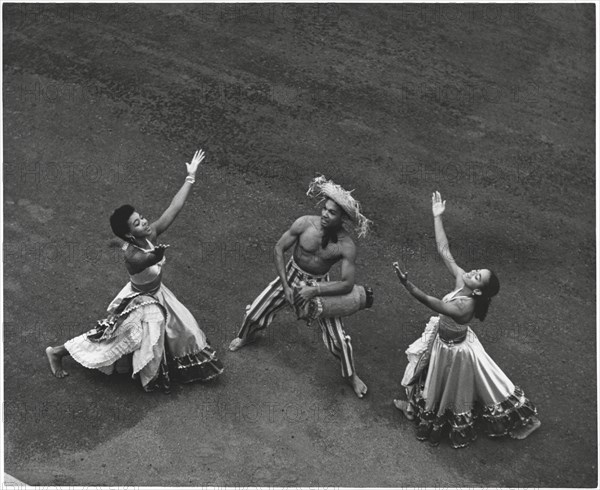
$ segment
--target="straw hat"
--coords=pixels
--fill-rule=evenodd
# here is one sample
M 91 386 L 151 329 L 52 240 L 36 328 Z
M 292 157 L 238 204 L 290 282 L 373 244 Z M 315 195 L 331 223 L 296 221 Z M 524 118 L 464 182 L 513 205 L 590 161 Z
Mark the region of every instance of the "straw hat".
M 369 226 L 372 222 L 361 213 L 360 203 L 351 196 L 351 191 L 347 191 L 322 175 L 313 179 L 308 188 L 307 195 L 314 198 L 320 198 L 320 201 L 328 198 L 331 199 L 342 208 L 352 223 L 359 238 L 366 236 L 369 230 Z

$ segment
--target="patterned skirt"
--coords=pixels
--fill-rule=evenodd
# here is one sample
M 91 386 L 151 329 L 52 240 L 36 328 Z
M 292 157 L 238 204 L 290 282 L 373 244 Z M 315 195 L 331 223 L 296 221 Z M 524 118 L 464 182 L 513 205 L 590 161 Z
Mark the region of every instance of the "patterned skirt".
M 432 429 L 448 433 L 451 444 L 456 448 L 465 447 L 477 437 L 476 424 L 481 422 L 483 431 L 490 437 L 499 437 L 508 434 L 512 430 L 527 424 L 532 416 L 537 416 L 537 409 L 525 396 L 522 390 L 513 384 L 507 376 L 486 352 L 474 332 L 468 327 L 466 339 L 459 343 L 454 344 L 444 342 L 437 333 L 434 337 L 428 365 L 413 384 L 405 386 L 409 401 L 415 410 L 419 424 L 418 439 L 427 440 Z M 415 358 L 411 358 L 410 347 L 408 348 L 409 361 L 403 381 L 410 379 L 415 370 Z M 432 324 L 438 317 L 434 317 L 428 325 L 430 334 Z
M 111 303 L 108 308 L 109 318 L 98 322 L 97 327 L 66 342 L 65 347 L 76 362 L 87 368 L 99 370 L 107 374 L 132 370 L 132 377 L 138 377 L 146 392 L 159 388 L 169 392 L 172 378 L 183 383 L 211 380 L 223 372 L 223 367 L 192 314 L 164 284 L 151 294 L 135 291 L 129 282 Z

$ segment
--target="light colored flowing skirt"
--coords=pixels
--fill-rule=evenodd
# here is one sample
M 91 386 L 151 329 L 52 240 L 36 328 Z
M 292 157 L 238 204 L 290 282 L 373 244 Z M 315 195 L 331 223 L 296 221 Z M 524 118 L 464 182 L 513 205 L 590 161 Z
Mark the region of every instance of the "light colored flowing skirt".
M 152 383 L 160 377 L 163 387 L 168 388 L 171 376 L 184 383 L 211 379 L 222 373 L 223 367 L 192 314 L 175 296 L 166 286 L 162 285 L 153 295 L 146 294 L 135 298 L 143 302 L 143 298 L 157 300 L 159 304 L 146 304 L 132 311 L 122 320 L 112 336 L 99 342 L 91 339 L 88 332 L 66 342 L 65 347 L 76 361 L 85 367 L 99 370 L 110 375 L 130 353 L 133 376 L 139 375 L 142 386 L 146 389 L 152 389 Z M 136 292 L 128 282 L 106 309 L 112 316 L 126 298 Z
M 106 374 L 112 374 L 123 356 L 133 354 L 131 360 L 134 375 L 139 374 L 142 386 L 146 387 L 157 375 L 164 351 L 164 328 L 166 316 L 164 311 L 158 304 L 149 304 L 136 309 L 124 318 L 110 338 L 102 341 L 93 341 L 86 332 L 66 342 L 65 347 L 74 360 L 85 367 L 91 369 L 97 369 Z
M 488 436 L 495 437 L 505 435 L 511 430 L 526 424 L 531 417 L 537 414 L 536 408 L 524 395 L 523 391 L 513 383 L 487 353 L 474 332 L 468 327 L 466 339 L 459 344 L 448 344 L 441 340 L 438 333 L 434 338 L 428 365 L 417 382 L 409 386 L 405 385 L 410 400 L 415 408 L 419 422 L 448 428 L 453 447 L 463 447 L 476 437 L 474 424 L 477 418 L 481 416 L 484 424 L 484 429 Z M 423 336 L 410 346 L 407 352 L 409 363 L 405 371 L 403 382 L 410 379 L 426 343 L 427 334 L 431 334 L 431 327 L 438 326 L 433 317 L 427 327 Z
M 437 335 L 434 341 L 428 368 L 427 376 L 422 395 L 425 401 L 425 409 L 436 413 L 438 417 L 443 415 L 445 411 L 449 409 L 458 414 L 468 412 L 473 409 L 476 402 L 486 406 L 499 404 L 514 392 L 515 386 L 500 368 L 487 353 L 473 331 L 468 327 L 466 340 L 458 344 L 449 345 L 444 342 Z

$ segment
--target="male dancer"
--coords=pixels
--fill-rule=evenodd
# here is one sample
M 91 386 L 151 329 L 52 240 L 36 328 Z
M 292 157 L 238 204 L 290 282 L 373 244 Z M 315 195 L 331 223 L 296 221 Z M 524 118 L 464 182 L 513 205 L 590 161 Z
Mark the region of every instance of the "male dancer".
M 275 246 L 275 264 L 278 275 L 254 301 L 247 311 L 237 338 L 230 343 L 229 350 L 234 351 L 256 340 L 257 332 L 269 326 L 277 312 L 288 304 L 293 307 L 317 296 L 337 296 L 349 293 L 354 286 L 356 247 L 344 225 L 349 222 L 354 226 L 359 238 L 366 235 L 370 221 L 360 213 L 360 204 L 343 188 L 320 176 L 310 184 L 307 195 L 325 200 L 320 216 L 305 216 L 298 218 L 281 237 Z M 350 384 L 358 397 L 362 398 L 367 393 L 367 385 L 356 375 L 350 337 L 345 334 L 341 318 L 318 318 L 324 343 L 328 349 L 341 363 L 342 375 Z M 341 281 L 330 281 L 328 273 L 332 266 L 341 260 Z M 292 257 L 285 266 L 284 252 L 293 247 Z M 301 282 L 314 284 L 301 286 Z M 294 288 L 299 288 L 295 297 Z

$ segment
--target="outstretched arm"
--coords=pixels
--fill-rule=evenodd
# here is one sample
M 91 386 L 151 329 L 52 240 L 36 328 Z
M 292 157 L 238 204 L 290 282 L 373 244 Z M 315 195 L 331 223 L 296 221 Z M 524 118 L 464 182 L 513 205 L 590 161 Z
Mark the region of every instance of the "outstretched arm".
M 407 279 L 407 272 L 402 272 L 399 267 L 397 261 L 393 265 L 396 273 L 400 281 L 405 287 L 410 294 L 423 304 L 438 313 L 443 314 L 452 318 L 459 323 L 463 323 L 469 320 L 472 315 L 472 308 L 467 307 L 463 301 L 451 302 L 445 302 L 432 296 L 428 295 L 419 289 Z
M 191 163 L 186 163 L 188 174 L 183 185 L 172 200 L 168 208 L 163 213 L 159 219 L 150 225 L 157 235 L 159 235 L 166 231 L 173 222 L 183 207 L 195 180 L 195 176 L 198 166 L 206 156 L 202 150 L 198 150 L 194 155 Z
M 461 280 L 461 274 L 463 271 L 456 263 L 450 251 L 449 244 L 444 228 L 442 220 L 442 215 L 445 210 L 445 205 L 446 201 L 442 201 L 441 194 L 437 191 L 432 194 L 432 211 L 434 219 L 434 225 L 437 250 L 447 268 L 450 272 L 458 281 Z

